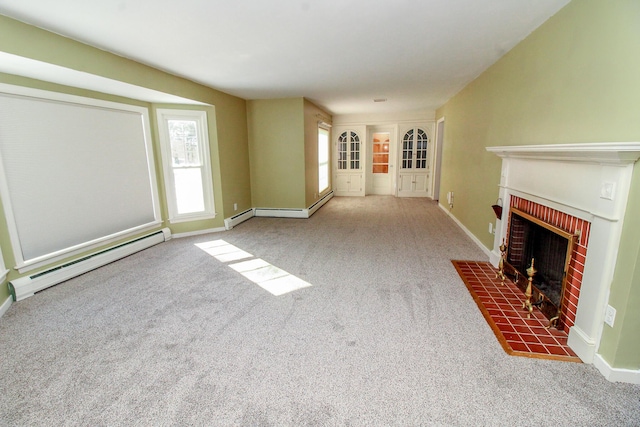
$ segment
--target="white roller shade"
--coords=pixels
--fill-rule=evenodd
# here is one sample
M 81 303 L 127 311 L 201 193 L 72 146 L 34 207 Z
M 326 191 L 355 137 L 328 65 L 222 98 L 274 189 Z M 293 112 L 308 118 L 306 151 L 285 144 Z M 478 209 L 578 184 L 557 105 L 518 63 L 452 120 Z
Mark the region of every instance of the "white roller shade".
M 0 93 L 0 156 L 3 182 L 0 188 L 3 204 L 9 220 L 13 243 L 18 265 L 50 257 L 158 223 L 157 195 L 148 127 L 147 109 L 123 104 L 107 103 L 86 98 L 66 97 L 74 101 Z M 60 94 L 50 94 L 54 98 L 61 98 Z

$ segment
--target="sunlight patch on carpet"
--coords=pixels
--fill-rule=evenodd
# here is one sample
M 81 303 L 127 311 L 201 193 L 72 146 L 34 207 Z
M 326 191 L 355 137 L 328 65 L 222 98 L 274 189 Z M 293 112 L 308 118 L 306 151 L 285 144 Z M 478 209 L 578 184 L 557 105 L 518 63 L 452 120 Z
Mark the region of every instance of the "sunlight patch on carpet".
M 230 265 L 230 267 L 239 272 L 244 276 L 272 294 L 277 296 L 303 288 L 312 286 L 307 282 L 279 268 L 272 265 L 261 259 L 254 260 L 246 261 Z
M 222 240 L 213 241 L 195 244 L 195 245 L 215 258 L 222 262 L 230 262 L 253 257 L 254 256 Z
M 282 295 L 296 290 L 312 286 L 311 284 L 259 258 L 233 263 L 228 266 L 241 274 L 246 278 L 276 296 Z M 195 245 L 220 261 L 225 263 L 253 257 L 254 256 L 230 244 L 223 240 L 216 240 L 197 244 Z

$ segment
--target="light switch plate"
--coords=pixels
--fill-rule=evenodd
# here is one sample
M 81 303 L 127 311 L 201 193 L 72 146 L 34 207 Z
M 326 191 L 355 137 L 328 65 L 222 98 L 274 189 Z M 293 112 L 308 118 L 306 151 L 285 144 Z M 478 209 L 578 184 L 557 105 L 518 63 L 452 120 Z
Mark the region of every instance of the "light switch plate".
M 615 193 L 615 182 L 603 182 L 601 186 L 600 194 L 600 198 L 609 200 L 613 200 Z

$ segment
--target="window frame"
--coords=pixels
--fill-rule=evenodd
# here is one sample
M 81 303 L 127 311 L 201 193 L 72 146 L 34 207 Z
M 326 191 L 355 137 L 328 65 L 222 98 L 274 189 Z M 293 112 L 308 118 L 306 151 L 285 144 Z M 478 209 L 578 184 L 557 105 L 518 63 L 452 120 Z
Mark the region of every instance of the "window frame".
M 331 188 L 331 150 L 330 145 L 331 136 L 330 127 L 319 123 L 318 126 L 318 166 L 318 195 L 322 194 Z M 321 154 L 321 148 L 320 137 L 322 133 L 326 133 L 326 152 Z M 322 187 L 322 173 L 323 169 L 326 169 L 326 186 Z M 321 161 L 321 157 L 325 157 L 325 161 Z
M 144 142 L 144 150 L 146 161 L 146 170 L 145 175 L 149 180 L 149 194 L 151 201 L 149 214 L 153 216 L 149 221 L 123 230 L 117 230 L 95 238 L 89 238 L 85 241 L 58 248 L 48 253 L 33 257 L 25 257 L 16 215 L 14 213 L 15 204 L 12 202 L 11 193 L 6 177 L 6 171 L 3 165 L 2 155 L 0 154 L 0 196 L 4 210 L 10 242 L 15 264 L 13 268 L 21 274 L 103 246 L 140 233 L 148 230 L 157 229 L 162 223 L 155 164 L 155 152 L 152 141 L 151 128 L 148 108 L 140 106 L 56 92 L 6 84 L 0 84 L 0 92 L 4 95 L 32 98 L 40 101 L 72 105 L 94 109 L 112 110 L 118 112 L 139 115 L 140 123 L 140 143 Z M 91 219 L 95 218 L 95 214 L 86 216 Z M 94 190 L 91 194 L 104 194 Z M 94 182 L 90 181 L 92 186 L 96 186 Z M 111 217 L 106 221 L 112 221 Z
M 216 218 L 214 195 L 212 167 L 209 136 L 207 121 L 207 112 L 202 110 L 186 110 L 158 108 L 156 111 L 163 168 L 163 173 L 165 188 L 165 195 L 168 213 L 168 219 L 169 223 L 176 223 Z M 182 120 L 195 121 L 198 135 L 198 148 L 200 160 L 200 166 L 173 166 L 171 144 L 168 128 L 168 120 Z M 204 206 L 203 210 L 198 212 L 178 213 L 178 198 L 176 192 L 174 173 L 175 169 L 193 169 L 200 168 Z

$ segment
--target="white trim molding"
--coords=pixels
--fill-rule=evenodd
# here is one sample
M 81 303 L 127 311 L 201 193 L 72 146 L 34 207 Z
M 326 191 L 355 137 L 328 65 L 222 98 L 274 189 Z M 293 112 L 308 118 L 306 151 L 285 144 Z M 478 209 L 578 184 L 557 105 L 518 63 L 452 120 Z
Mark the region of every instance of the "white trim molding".
M 13 302 L 13 299 L 10 295 L 0 306 L 0 318 L 8 311 L 11 306 Z
M 177 233 L 173 234 L 172 235 L 173 238 L 182 238 L 200 235 L 219 232 L 226 231 L 226 227 L 217 227 L 215 228 L 207 229 L 194 231 L 190 232 Z
M 611 367 L 607 361 L 599 354 L 596 354 L 593 363 L 594 365 L 606 379 L 612 382 L 622 382 L 640 385 L 640 370 L 634 370 L 615 368 Z
M 590 143 L 568 144 L 540 145 L 510 146 L 501 146 L 487 147 L 486 150 L 495 154 L 502 158 L 525 158 L 539 160 L 548 160 L 574 162 L 581 162 L 601 164 L 612 164 L 622 165 L 635 163 L 640 157 L 640 142 L 615 142 L 613 143 Z

